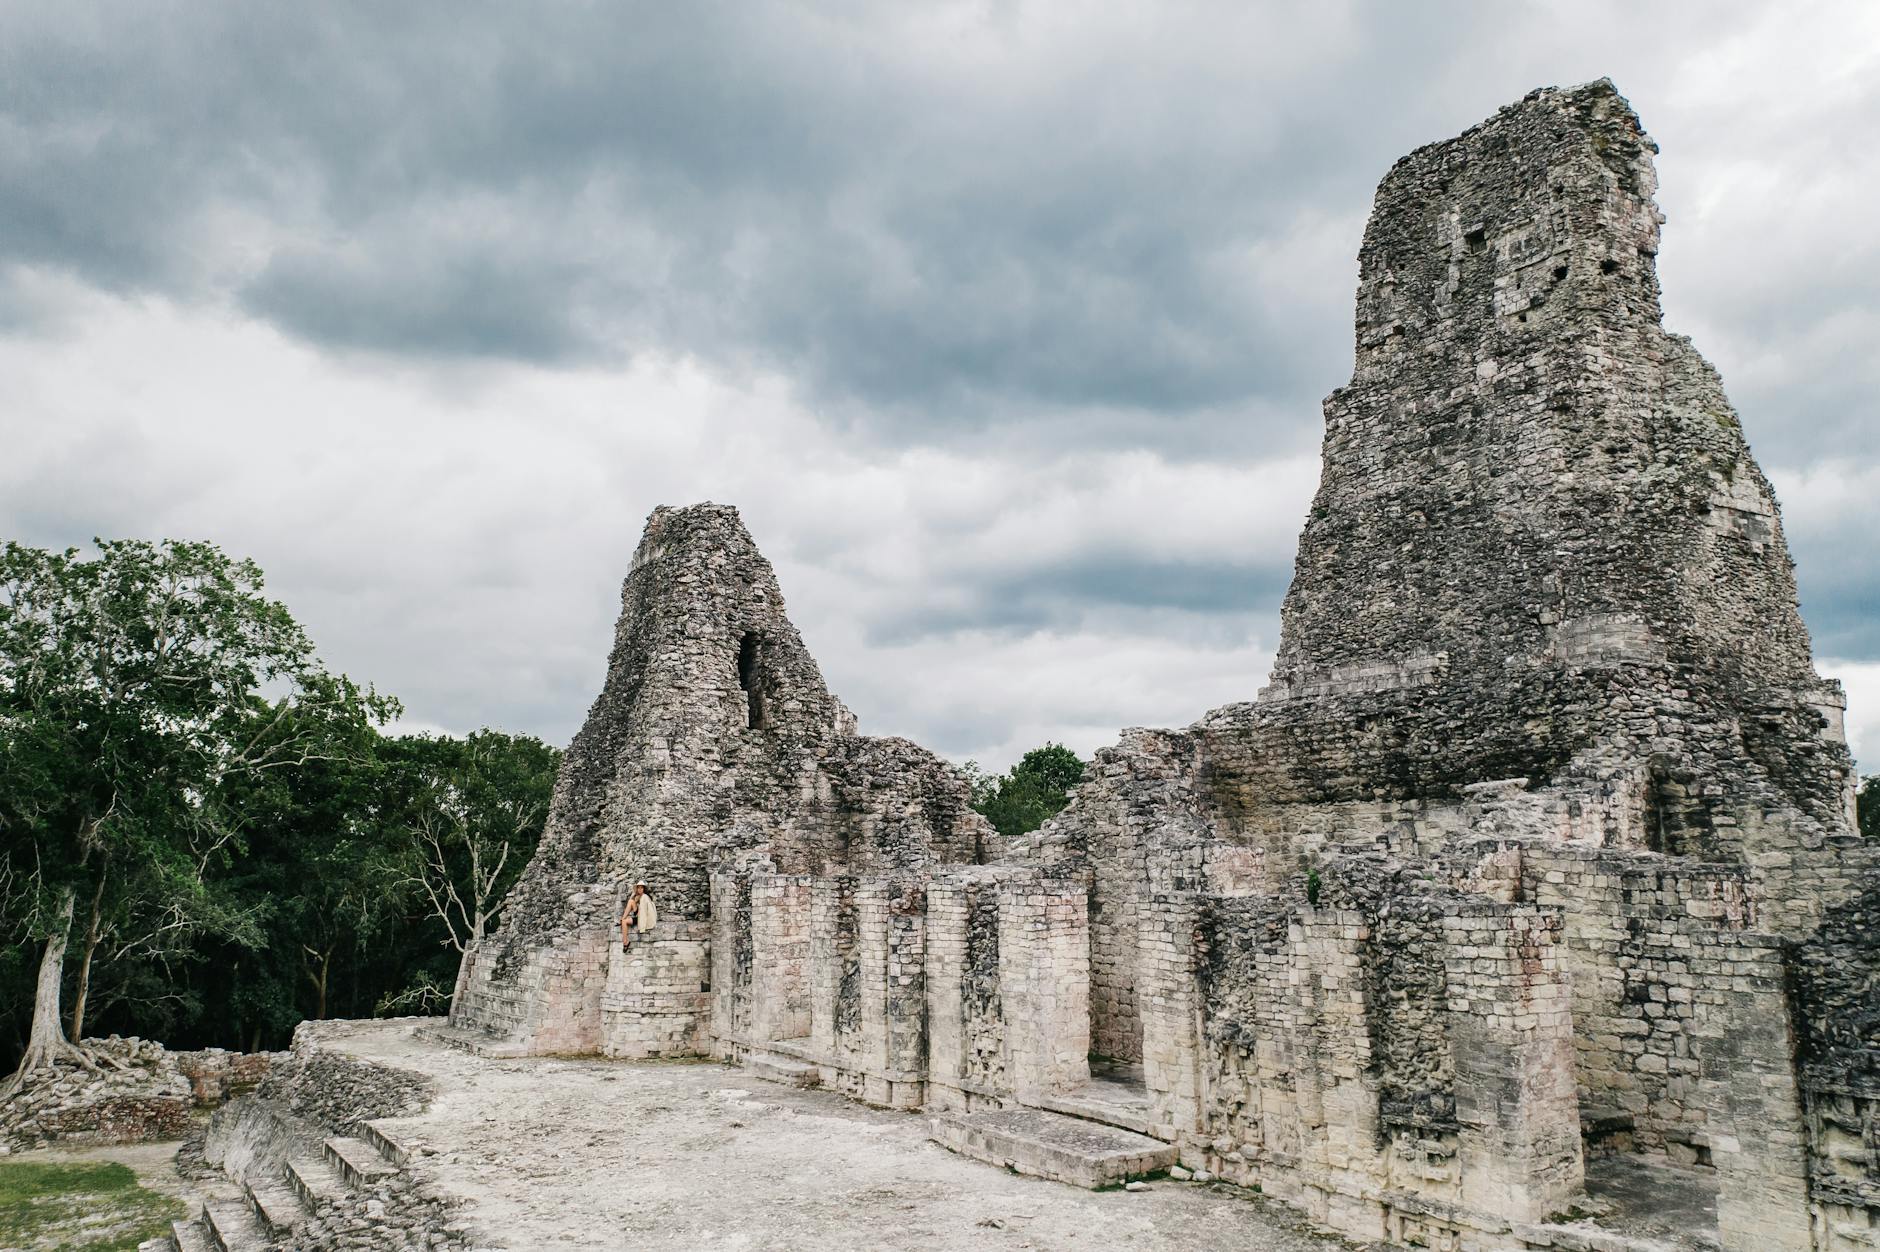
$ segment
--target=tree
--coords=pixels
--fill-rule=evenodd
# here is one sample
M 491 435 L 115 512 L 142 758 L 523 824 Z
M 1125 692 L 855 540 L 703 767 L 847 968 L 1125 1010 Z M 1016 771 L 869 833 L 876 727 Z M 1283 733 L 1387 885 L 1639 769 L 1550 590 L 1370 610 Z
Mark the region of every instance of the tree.
M 972 761 L 966 766 L 973 797 L 973 807 L 985 816 L 1000 833 L 1008 838 L 1036 830 L 1068 804 L 1070 790 L 1083 778 L 1084 762 L 1067 748 L 1053 742 L 1027 752 L 1011 770 L 1001 775 L 987 775 Z
M 36 1069 L 65 1061 L 96 1068 L 90 1057 L 64 1034 L 59 998 L 75 916 L 84 903 L 77 1000 L 87 996 L 92 962 L 108 934 L 142 934 L 144 944 L 165 944 L 210 928 L 238 934 L 244 919 L 216 899 L 209 879 L 242 846 L 243 813 L 228 802 L 248 782 L 343 754 L 359 730 L 396 713 L 396 702 L 323 671 L 306 636 L 284 607 L 261 596 L 262 571 L 205 543 L 98 541 L 94 558 L 7 543 L 0 551 L 0 832 L 6 851 L 7 917 L 27 941 L 41 946 L 31 1023 L 15 1085 Z
M 1865 839 L 1880 842 L 1880 774 L 1865 777 L 1857 795 L 1857 822 L 1859 832 Z
M 485 729 L 462 739 L 413 736 L 387 742 L 388 788 L 399 796 L 399 808 L 389 816 L 409 833 L 413 855 L 408 883 L 444 930 L 444 943 L 457 951 L 460 984 L 465 953 L 485 936 L 505 895 L 540 841 L 561 754 L 534 738 Z

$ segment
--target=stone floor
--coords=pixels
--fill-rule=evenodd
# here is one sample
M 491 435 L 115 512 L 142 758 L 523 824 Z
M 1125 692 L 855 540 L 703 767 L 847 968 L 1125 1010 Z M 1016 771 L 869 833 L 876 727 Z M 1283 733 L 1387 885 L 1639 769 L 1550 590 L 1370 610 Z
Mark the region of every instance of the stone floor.
M 412 1026 L 364 1022 L 333 1044 L 359 1055 L 426 1073 L 440 1086 L 430 1111 L 396 1123 L 422 1150 L 412 1165 L 470 1205 L 471 1219 L 486 1235 L 513 1248 L 626 1249 L 649 1248 L 750 1249 L 1100 1249 L 1125 1246 L 1136 1252 L 1204 1247 L 1229 1252 L 1330 1252 L 1355 1246 L 1312 1232 L 1284 1206 L 1234 1189 L 1159 1181 L 1143 1192 L 1093 1192 L 1031 1179 L 958 1157 L 927 1141 L 926 1117 L 872 1110 L 829 1093 L 770 1084 L 716 1064 L 483 1059 L 413 1038 Z

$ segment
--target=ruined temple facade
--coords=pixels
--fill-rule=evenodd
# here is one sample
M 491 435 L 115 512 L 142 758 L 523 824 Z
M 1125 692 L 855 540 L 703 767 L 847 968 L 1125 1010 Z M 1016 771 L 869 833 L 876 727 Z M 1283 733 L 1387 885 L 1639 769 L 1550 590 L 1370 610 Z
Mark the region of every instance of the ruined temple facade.
M 960 774 L 910 743 L 860 737 L 784 616 L 776 581 L 730 508 L 656 511 L 629 574 L 607 685 L 566 759 L 543 847 L 506 906 L 503 927 L 465 960 L 450 1033 L 486 1050 L 724 1057 L 768 1075 L 931 1114 L 940 1143 L 1042 1175 L 1093 1186 L 1171 1165 L 1263 1188 L 1348 1236 L 1454 1250 L 1651 1247 L 1601 1195 L 1603 1170 L 1712 1197 L 1714 1228 L 1685 1231 L 1739 1252 L 1849 1252 L 1880 1247 L 1880 863 L 1855 834 L 1840 690 L 1814 673 L 1777 508 L 1713 369 L 1660 321 L 1652 143 L 1611 83 L 1536 92 L 1462 135 L 1408 155 L 1381 182 L 1360 254 L 1354 378 L 1326 401 L 1322 480 L 1302 535 L 1270 685 L 1182 730 L 1132 730 L 1095 758 L 1069 807 L 1041 831 L 1006 847 L 970 808 Z M 642 878 L 661 905 L 660 925 L 623 953 L 615 927 L 625 887 Z

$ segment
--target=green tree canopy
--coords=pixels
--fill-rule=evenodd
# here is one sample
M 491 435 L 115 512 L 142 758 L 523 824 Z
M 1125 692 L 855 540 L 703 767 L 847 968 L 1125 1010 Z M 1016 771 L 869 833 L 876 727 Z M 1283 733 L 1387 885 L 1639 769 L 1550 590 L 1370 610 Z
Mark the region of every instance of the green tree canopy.
M 1009 838 L 1036 830 L 1068 804 L 1069 793 L 1083 777 L 1084 762 L 1067 748 L 1053 742 L 1027 752 L 1007 773 L 987 776 L 971 761 L 966 769 L 973 788 L 973 807 L 987 818 L 1000 834 Z
M 242 849 L 247 814 L 230 800 L 247 794 L 270 775 L 348 756 L 371 726 L 396 714 L 395 702 L 322 669 L 308 639 L 283 606 L 262 596 L 262 571 L 205 543 L 98 541 L 96 556 L 41 550 L 10 542 L 0 549 L 0 818 L 6 915 L 22 939 L 42 945 L 32 1024 L 20 1074 L 62 1058 L 91 1064 L 63 1038 L 58 999 L 76 905 L 87 903 L 84 936 L 94 946 L 109 917 L 135 927 L 138 913 L 172 936 L 209 926 L 240 929 L 242 912 L 219 907 L 208 880 Z

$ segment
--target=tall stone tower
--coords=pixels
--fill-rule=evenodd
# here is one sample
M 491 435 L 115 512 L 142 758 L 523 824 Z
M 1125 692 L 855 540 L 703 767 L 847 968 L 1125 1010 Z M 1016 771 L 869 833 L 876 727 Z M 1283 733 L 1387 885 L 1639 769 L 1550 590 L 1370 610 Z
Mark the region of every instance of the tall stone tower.
M 541 846 L 504 906 L 501 927 L 467 956 L 452 1010 L 453 1025 L 505 1040 L 516 1049 L 641 1055 L 696 1051 L 709 978 L 710 871 L 714 865 L 761 845 L 784 874 L 900 869 L 986 859 L 997 836 L 969 806 L 966 782 L 956 769 L 905 740 L 858 737 L 853 715 L 831 694 L 788 617 L 775 576 L 731 507 L 706 504 L 653 512 L 628 574 L 604 687 L 564 758 Z M 663 918 L 653 935 L 622 953 L 616 924 L 627 888 L 645 880 Z
M 1574 838 L 1732 856 L 1847 824 L 1853 774 L 1840 734 L 1841 695 L 1814 673 L 1775 501 L 1714 371 L 1685 339 L 1662 329 L 1655 261 L 1662 218 L 1654 204 L 1653 144 L 1609 81 L 1537 92 L 1473 129 L 1402 158 L 1382 181 L 1360 253 L 1354 378 L 1326 401 L 1322 480 L 1301 538 L 1272 681 L 1255 710 L 1241 705 L 1211 723 L 1258 748 L 1258 759 L 1223 767 L 1219 780 L 1235 805 L 1454 797 L 1463 787 L 1504 778 L 1562 785 L 1581 803 Z

